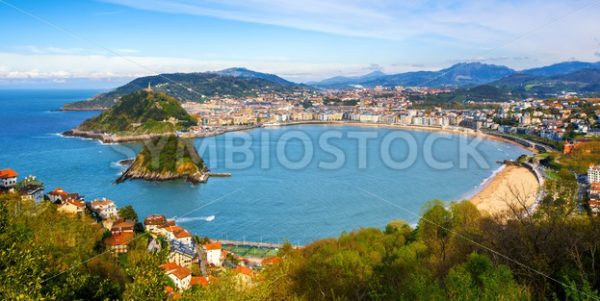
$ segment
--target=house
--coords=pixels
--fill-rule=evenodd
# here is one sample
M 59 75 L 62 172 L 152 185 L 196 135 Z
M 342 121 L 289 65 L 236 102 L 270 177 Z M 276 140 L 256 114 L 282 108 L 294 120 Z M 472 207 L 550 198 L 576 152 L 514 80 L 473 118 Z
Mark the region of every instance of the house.
M 59 205 L 57 211 L 62 213 L 75 215 L 84 213 L 86 207 L 85 202 L 77 200 L 71 199 L 67 199 L 63 204 Z
M 190 269 L 181 266 L 177 264 L 172 262 L 168 262 L 160 266 L 165 272 L 168 277 L 173 281 L 178 290 L 185 290 L 190 287 L 190 283 L 192 278 L 191 271 Z
M 0 188 L 4 188 L 6 189 L 15 187 L 17 183 L 18 173 L 11 169 L 2 169 L 4 170 L 0 170 Z
M 134 238 L 134 233 L 124 232 L 122 233 L 114 234 L 109 237 L 105 239 L 105 245 L 115 254 L 122 254 L 128 252 L 128 245 Z
M 97 214 L 100 218 L 104 219 L 108 219 L 117 218 L 118 214 L 117 209 L 113 201 L 107 199 L 103 199 L 101 200 L 95 200 L 91 202 L 90 207 L 91 205 L 91 210 Z
M 111 229 L 111 233 L 115 234 L 122 233 L 134 233 L 135 222 L 134 221 L 126 220 L 119 220 L 112 224 Z
M 589 183 L 591 183 L 600 182 L 600 165 L 596 165 L 594 166 L 590 166 L 588 170 L 588 179 Z
M 149 232 L 154 233 L 158 233 L 159 229 L 163 227 L 163 226 L 167 224 L 167 220 L 164 215 L 153 215 L 146 217 L 144 220 L 144 226 L 146 231 Z
M 221 263 L 221 258 L 222 248 L 221 243 L 216 242 L 218 243 L 208 243 L 203 246 L 204 249 L 206 253 L 206 260 L 208 264 L 215 266 L 221 266 L 222 262 Z
M 18 184 L 18 189 L 21 194 L 24 200 L 32 200 L 38 203 L 44 201 L 44 187 L 43 183 L 39 181 L 33 176 L 27 176 L 22 182 Z
M 236 274 L 236 278 L 241 288 L 244 288 L 252 284 L 252 279 L 254 275 L 254 272 L 250 268 L 243 266 L 238 266 L 233 270 Z
M 191 267 L 193 260 L 196 256 L 196 252 L 192 246 L 173 240 L 169 243 L 171 248 L 168 257 L 168 262 L 173 262 L 181 266 L 186 267 Z
M 170 241 L 176 241 L 186 245 L 191 246 L 193 245 L 192 238 L 192 234 L 186 230 L 179 226 L 174 225 L 172 226 L 168 226 L 161 229 L 161 233 Z
M 80 195 L 77 193 L 69 193 L 64 191 L 61 187 L 57 187 L 52 191 L 48 193 L 48 197 L 52 202 L 57 203 L 62 203 L 68 199 L 71 199 L 78 200 L 82 199 Z

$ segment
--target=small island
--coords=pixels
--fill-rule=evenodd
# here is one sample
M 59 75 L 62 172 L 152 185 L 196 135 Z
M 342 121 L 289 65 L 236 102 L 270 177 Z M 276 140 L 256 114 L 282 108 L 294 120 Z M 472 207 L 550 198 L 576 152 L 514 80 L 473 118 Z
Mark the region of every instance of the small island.
M 144 147 L 129 167 L 115 182 L 120 184 L 128 179 L 141 179 L 149 181 L 165 181 L 182 179 L 194 184 L 207 182 L 209 175 L 209 171 L 191 141 L 172 135 L 173 136 L 156 137 L 144 142 Z

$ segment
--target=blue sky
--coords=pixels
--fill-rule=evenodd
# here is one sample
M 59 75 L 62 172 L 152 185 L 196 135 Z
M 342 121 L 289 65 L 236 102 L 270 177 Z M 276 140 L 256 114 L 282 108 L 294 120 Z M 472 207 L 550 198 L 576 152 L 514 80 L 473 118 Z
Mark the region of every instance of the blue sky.
M 67 87 L 111 87 L 138 76 L 167 72 L 186 72 L 216 70 L 237 66 L 278 74 L 293 81 L 310 81 L 341 74 L 356 75 L 378 70 L 390 73 L 418 70 L 436 70 L 458 62 L 473 61 L 501 64 L 520 69 L 574 59 L 588 61 L 600 61 L 600 0 L 559 0 L 484 0 L 476 1 L 454 0 L 437 1 L 423 0 L 276 0 L 102 0 L 36 1 L 0 0 L 0 87 L 40 86 Z

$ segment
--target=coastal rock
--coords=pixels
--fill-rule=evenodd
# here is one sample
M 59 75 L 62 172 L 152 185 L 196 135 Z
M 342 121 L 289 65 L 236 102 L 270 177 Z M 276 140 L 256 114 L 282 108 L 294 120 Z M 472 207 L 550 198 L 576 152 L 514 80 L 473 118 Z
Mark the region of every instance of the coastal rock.
M 189 140 L 183 139 L 176 136 L 154 138 L 144 142 L 144 147 L 128 168 L 115 182 L 118 184 L 130 179 L 140 179 L 150 181 L 168 181 L 181 179 L 194 184 L 207 182 L 209 175 L 209 171 L 193 145 Z

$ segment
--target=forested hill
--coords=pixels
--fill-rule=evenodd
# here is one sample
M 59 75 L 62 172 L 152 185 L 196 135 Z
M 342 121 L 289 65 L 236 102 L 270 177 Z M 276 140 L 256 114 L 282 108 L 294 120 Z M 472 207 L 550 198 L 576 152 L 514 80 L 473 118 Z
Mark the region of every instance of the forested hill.
M 143 89 L 150 85 L 155 92 L 163 92 L 181 101 L 203 101 L 206 97 L 219 96 L 232 96 L 236 97 L 255 96 L 261 93 L 278 92 L 290 92 L 307 89 L 307 87 L 287 81 L 275 75 L 256 72 L 241 68 L 233 68 L 216 72 L 196 73 L 183 73 L 163 74 L 138 78 L 112 91 L 98 95 L 88 100 L 68 104 L 64 106 L 64 110 L 104 110 L 111 107 L 127 94 Z
M 143 91 L 134 92 L 125 96 L 114 106 L 96 117 L 86 120 L 79 126 L 78 130 L 108 133 L 113 134 L 125 132 L 136 134 L 153 134 L 169 132 L 174 132 L 178 130 L 186 129 L 196 124 L 196 120 L 184 110 L 176 99 L 161 92 L 153 92 L 142 90 Z

